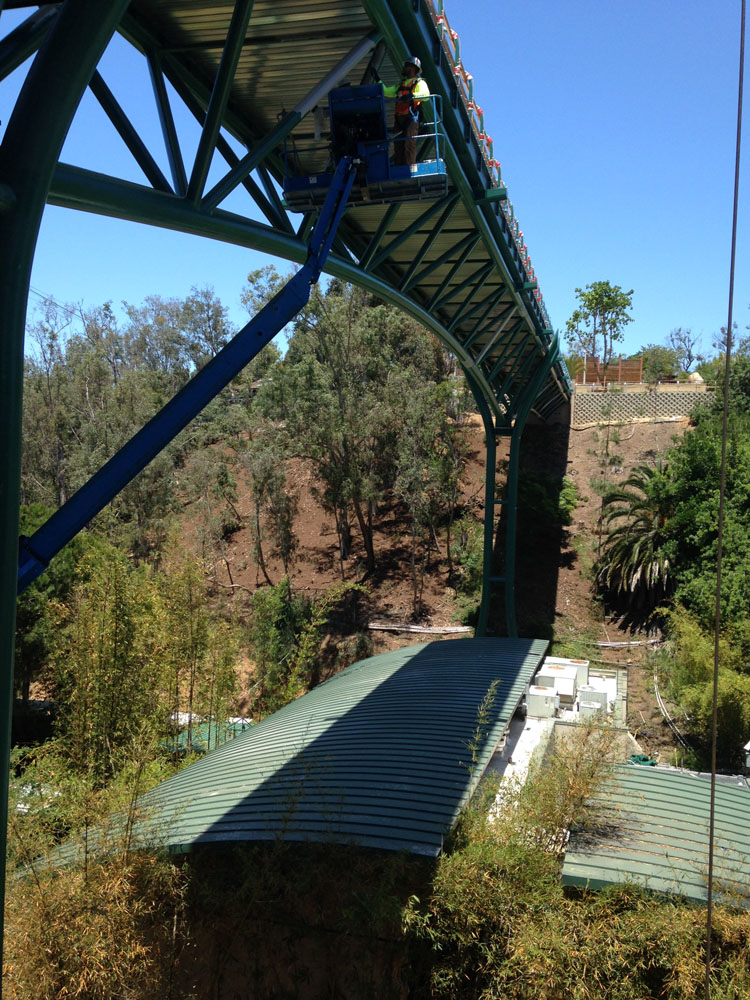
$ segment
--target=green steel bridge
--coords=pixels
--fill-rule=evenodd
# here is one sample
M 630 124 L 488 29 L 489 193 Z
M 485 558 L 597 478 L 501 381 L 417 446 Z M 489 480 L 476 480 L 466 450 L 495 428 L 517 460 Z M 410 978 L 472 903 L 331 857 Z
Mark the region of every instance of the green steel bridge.
M 46 203 L 207 237 L 303 263 L 318 209 L 292 214 L 283 198 L 284 146 L 292 144 L 300 168 L 314 174 L 315 164 L 306 162 L 306 144 L 318 137 L 328 93 L 343 82 L 365 83 L 375 67 L 386 84 L 395 83 L 406 55 L 418 55 L 431 93 L 439 99 L 447 185 L 437 198 L 350 204 L 341 217 L 324 270 L 401 308 L 429 329 L 460 361 L 484 421 L 487 444 L 484 587 L 478 634 L 486 634 L 492 585 L 504 587 L 507 631 L 514 636 L 514 548 L 519 440 L 529 413 L 546 419 L 569 400 L 571 388 L 518 221 L 504 185 L 470 75 L 461 62 L 460 38 L 448 23 L 442 0 L 120 0 L 66 0 L 39 6 L 23 0 L 0 0 L 0 89 L 15 70 L 24 74 L 0 143 L 0 384 L 6 407 L 3 424 L 1 657 L 3 666 L 2 709 L 9 730 L 12 695 L 13 638 L 18 557 L 18 525 L 24 337 L 30 277 L 38 231 Z M 64 141 L 86 87 L 94 96 L 129 152 L 128 178 L 137 164 L 141 183 L 59 160 Z M 149 83 L 161 131 L 158 144 L 142 134 L 123 109 L 123 81 L 108 80 L 99 63 L 116 33 L 136 51 L 132 63 Z M 502 502 L 495 495 L 495 443 L 500 434 L 510 438 L 509 474 Z M 506 567 L 496 575 L 492 551 L 497 530 L 506 531 Z M 200 131 L 196 149 L 177 126 L 187 113 Z M 239 193 L 247 211 L 236 211 Z

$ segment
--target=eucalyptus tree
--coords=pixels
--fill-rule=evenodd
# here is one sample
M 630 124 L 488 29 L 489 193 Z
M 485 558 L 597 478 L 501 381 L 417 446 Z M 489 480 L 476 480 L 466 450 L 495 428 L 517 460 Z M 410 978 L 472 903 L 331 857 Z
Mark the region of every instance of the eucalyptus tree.
M 700 337 L 692 332 L 689 328 L 674 328 L 668 336 L 668 347 L 677 354 L 680 370 L 686 374 L 690 372 L 694 365 L 701 363 L 704 359 L 701 353 L 700 342 Z
M 320 483 L 318 498 L 323 507 L 333 515 L 336 527 L 342 578 L 352 542 L 352 526 L 355 522 L 361 534 L 367 572 L 375 568 L 374 523 L 376 508 L 395 482 L 397 443 L 403 418 L 412 402 L 407 393 L 395 398 L 384 393 L 391 373 L 397 369 L 409 369 L 421 382 L 440 382 L 445 378 L 444 359 L 439 347 L 418 325 L 390 307 L 377 302 L 362 291 L 333 281 L 326 292 L 315 289 L 308 306 L 297 318 L 285 358 L 274 369 L 258 395 L 262 412 L 280 424 L 288 453 L 310 461 Z

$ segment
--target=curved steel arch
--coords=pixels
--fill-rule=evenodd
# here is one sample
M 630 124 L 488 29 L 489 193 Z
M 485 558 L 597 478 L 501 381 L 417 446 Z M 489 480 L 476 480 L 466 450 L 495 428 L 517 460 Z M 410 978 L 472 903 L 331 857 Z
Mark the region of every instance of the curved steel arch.
M 304 262 L 308 251 L 307 244 L 297 235 L 291 235 L 229 213 L 216 211 L 209 215 L 194 213 L 167 195 L 124 182 L 113 182 L 110 178 L 64 166 L 57 169 L 50 188 L 49 203 L 61 207 L 74 208 L 123 220 L 168 228 L 188 234 L 206 237 L 264 252 L 298 264 Z M 476 388 L 486 400 L 495 418 L 499 421 L 505 420 L 506 411 L 496 398 L 484 373 L 475 367 L 473 359 L 462 343 L 432 315 L 410 298 L 376 275 L 363 271 L 350 261 L 332 254 L 325 269 L 327 273 L 367 290 L 407 313 L 431 331 L 457 358 L 465 371 L 470 371 Z
M 0 656 L 5 677 L 0 685 L 0 713 L 10 733 L 20 462 L 20 441 L 24 330 L 31 265 L 45 201 L 206 235 L 299 261 L 314 219 L 305 216 L 296 227 L 288 216 L 277 185 L 283 173 L 278 148 L 285 138 L 295 142 L 309 127 L 312 110 L 344 73 L 362 76 L 373 62 L 391 82 L 408 50 L 421 55 L 431 91 L 442 97 L 451 192 L 442 202 L 360 209 L 347 215 L 327 271 L 371 290 L 421 321 L 459 358 L 492 433 L 519 434 L 532 405 L 545 417 L 569 397 L 570 385 L 505 191 L 455 43 L 445 39 L 442 0 L 322 0 L 316 6 L 317 26 L 302 18 L 295 0 L 237 0 L 231 8 L 169 0 L 109 0 L 70 0 L 42 8 L 0 41 L 0 81 L 35 53 L 0 146 L 0 387 L 5 401 L 5 474 L 0 492 L 1 548 Z M 87 84 L 151 186 L 135 184 L 57 163 L 63 141 Z M 128 117 L 96 67 L 113 33 L 117 29 L 145 55 L 163 136 L 167 170 Z M 199 123 L 202 136 L 190 171 L 175 124 L 168 83 Z M 222 200 L 242 186 L 270 226 L 221 210 Z M 224 176 L 206 192 L 206 184 L 215 151 L 227 161 Z M 282 67 L 290 111 L 275 100 L 274 77 Z M 488 474 L 487 510 L 494 506 L 494 458 Z M 221 131 L 225 129 L 243 144 L 247 152 L 239 157 Z M 0 763 L 7 773 L 9 742 L 5 740 Z M 0 828 L 7 818 L 7 796 L 0 805 Z M 25 0 L 13 0 L 13 8 L 36 7 Z M 305 57 L 290 61 L 290 52 L 304 51 Z

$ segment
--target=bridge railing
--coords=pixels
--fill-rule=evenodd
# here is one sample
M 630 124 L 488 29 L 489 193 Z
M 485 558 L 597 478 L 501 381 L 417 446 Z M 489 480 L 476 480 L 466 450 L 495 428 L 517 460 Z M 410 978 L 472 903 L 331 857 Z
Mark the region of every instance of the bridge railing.
M 475 99 L 473 76 L 466 70 L 461 59 L 459 32 L 451 28 L 445 10 L 444 0 L 425 0 L 444 56 L 457 85 L 460 98 L 466 111 L 470 125 L 493 187 L 503 188 L 501 164 L 494 156 L 494 142 L 485 129 L 484 112 Z M 512 202 L 506 199 L 501 202 L 501 208 L 518 252 L 519 262 L 527 281 L 532 284 L 536 281 L 535 273 Z M 551 326 L 540 288 L 536 287 L 532 293 L 538 304 L 547 327 Z

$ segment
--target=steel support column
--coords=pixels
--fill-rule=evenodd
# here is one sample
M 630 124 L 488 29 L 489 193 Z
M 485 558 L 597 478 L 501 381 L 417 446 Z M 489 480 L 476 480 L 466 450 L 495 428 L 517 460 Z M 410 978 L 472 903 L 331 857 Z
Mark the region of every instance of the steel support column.
M 13 694 L 13 662 L 18 546 L 24 334 L 30 275 L 39 227 L 54 168 L 71 121 L 91 76 L 127 5 L 127 0 L 113 0 L 103 6 L 99 0 L 66 0 L 29 71 L 10 118 L 0 150 L 0 183 L 9 193 L 0 216 L 0 388 L 4 411 L 1 451 L 5 458 L 0 490 L 0 699 L 0 831 L 0 882 L 4 884 L 7 811 L 7 786 Z
M 481 397 L 468 371 L 466 377 L 478 406 L 483 422 L 485 433 L 486 461 L 485 474 L 485 498 L 483 544 L 483 564 L 481 601 L 477 625 L 475 631 L 475 637 L 486 637 L 492 587 L 491 582 L 493 566 L 496 474 L 496 425 L 486 400 Z
M 501 521 L 505 523 L 505 571 L 504 575 L 506 628 L 508 636 L 517 637 L 515 593 L 517 510 L 518 481 L 521 437 L 534 402 L 546 378 L 559 355 L 559 345 L 556 336 L 546 356 L 539 364 L 520 401 L 516 412 L 510 439 L 510 450 L 507 483 Z
M 506 631 L 509 637 L 517 637 L 515 594 L 515 558 L 517 523 L 517 496 L 521 437 L 530 411 L 541 387 L 559 355 L 559 342 L 555 337 L 546 356 L 540 362 L 517 405 L 510 435 L 509 463 L 501 522 L 505 528 L 504 576 L 498 577 L 493 574 L 495 531 L 495 505 L 496 427 L 486 403 L 479 404 L 485 429 L 487 457 L 485 483 L 485 510 L 482 595 L 476 635 L 486 636 L 493 583 L 503 583 L 505 594 Z M 479 398 L 472 385 L 478 403 Z

